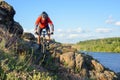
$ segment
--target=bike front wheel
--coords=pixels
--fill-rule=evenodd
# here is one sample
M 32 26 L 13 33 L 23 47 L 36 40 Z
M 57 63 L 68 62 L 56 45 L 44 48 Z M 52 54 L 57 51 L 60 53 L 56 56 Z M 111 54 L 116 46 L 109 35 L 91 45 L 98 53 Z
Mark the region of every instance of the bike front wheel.
M 41 51 L 42 53 L 46 53 L 46 46 L 47 45 L 43 44 L 41 46 Z

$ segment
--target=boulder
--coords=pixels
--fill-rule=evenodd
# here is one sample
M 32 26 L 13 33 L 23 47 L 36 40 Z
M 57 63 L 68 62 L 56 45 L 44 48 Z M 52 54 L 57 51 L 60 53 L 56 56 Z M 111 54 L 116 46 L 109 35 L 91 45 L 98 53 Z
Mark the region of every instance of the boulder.
M 13 25 L 8 27 L 8 30 L 10 34 L 13 34 L 19 37 L 21 37 L 23 35 L 23 31 L 24 31 L 22 27 L 19 23 L 14 21 Z
M 13 18 L 15 14 L 15 11 L 12 6 L 8 4 L 8 3 L 4 1 L 0 1 L 0 22 L 5 22 L 3 21 L 7 22 L 10 21 L 14 21 Z
M 66 67 L 72 70 L 74 70 L 74 72 L 82 76 L 82 77 L 86 77 L 90 79 L 101 80 L 116 80 L 118 78 L 115 72 L 112 71 L 106 68 L 96 60 L 92 57 L 88 55 L 78 52 L 74 53 L 75 52 L 65 52 L 67 53 L 62 53 L 60 56 L 60 62 Z
M 65 53 L 61 55 L 60 56 L 60 61 L 64 63 L 64 65 L 68 67 L 69 68 L 74 69 L 75 65 L 75 53 L 73 52 L 68 52 L 66 53 Z
M 95 60 L 91 60 L 91 64 L 97 72 L 103 72 L 104 70 L 104 69 L 103 65 L 99 63 Z
M 32 33 L 26 32 L 24 34 L 23 32 L 22 38 L 27 41 L 35 41 L 37 39 L 35 37 Z
M 14 21 L 14 19 L 15 11 L 13 7 L 6 2 L 4 1 L 0 1 L 0 47 L 3 48 L 9 48 L 9 49 L 13 48 L 18 43 L 16 42 L 20 42 L 17 40 L 21 40 L 19 39 L 23 33 L 23 28 L 22 27 L 18 22 Z M 14 46 L 13 47 L 12 47 L 10 46 Z M 8 47 L 11 47 L 11 48 L 10 48 Z
M 4 1 L 0 1 L 0 24 L 0 28 L 4 29 L 2 30 L 4 31 L 6 32 L 4 33 L 9 32 L 8 35 L 9 33 L 12 34 L 16 34 L 17 36 L 21 36 L 23 33 L 23 29 L 21 25 L 17 22 L 15 21 L 14 20 L 15 11 L 13 7 L 6 2 Z M 1 25 L 5 25 L 3 26 L 1 26 Z

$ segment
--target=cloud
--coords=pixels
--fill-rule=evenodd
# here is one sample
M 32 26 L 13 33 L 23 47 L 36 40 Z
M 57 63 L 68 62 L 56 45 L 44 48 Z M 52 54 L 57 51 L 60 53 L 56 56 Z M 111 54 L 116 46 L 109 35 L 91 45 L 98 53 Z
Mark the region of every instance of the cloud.
M 81 40 L 78 38 L 81 38 L 79 37 L 83 35 L 81 34 L 85 34 L 85 31 L 80 27 L 76 27 L 74 28 L 70 28 L 60 29 L 56 29 L 55 31 L 54 38 L 59 41 L 60 39 L 60 42 L 72 42 L 76 40 Z
M 73 43 L 78 42 L 78 41 L 87 39 L 93 37 L 93 34 L 92 36 L 90 31 L 86 31 L 81 28 L 82 27 L 78 27 L 76 28 L 72 28 L 60 29 L 56 29 L 55 31 L 54 38 L 57 40 L 55 41 L 70 43 L 68 42 Z
M 100 28 L 96 29 L 96 32 L 99 33 L 107 33 L 112 32 L 112 29 L 108 28 Z
M 27 32 L 34 33 L 34 29 L 24 29 L 24 32 Z
M 115 22 L 113 21 L 115 20 L 109 19 L 105 21 L 107 24 L 113 24 Z
M 57 29 L 56 31 L 59 33 L 63 31 L 62 29 Z
M 54 35 L 51 36 L 52 39 L 53 37 L 56 41 L 66 43 L 74 43 L 78 42 L 82 40 L 82 41 L 85 40 L 91 39 L 98 38 L 102 36 L 106 36 L 107 34 L 108 32 L 108 34 L 113 31 L 112 30 L 111 28 L 106 28 L 102 27 L 104 28 L 98 28 L 94 30 L 96 31 L 90 31 L 86 29 L 84 30 L 80 27 L 76 27 L 78 28 L 61 28 L 55 29 Z M 24 32 L 29 32 L 34 33 L 34 29 L 29 29 L 31 30 L 25 29 L 24 28 Z M 106 33 L 106 34 L 102 34 L 105 33 Z
M 115 21 L 112 16 L 109 16 L 107 20 L 106 19 L 105 23 L 110 24 L 114 24 L 116 26 L 120 26 L 120 21 Z
M 60 38 L 64 38 L 66 35 L 63 33 L 55 35 Z
M 116 22 L 115 23 L 116 26 L 120 26 L 120 21 L 118 21 Z
M 82 30 L 83 29 L 79 27 L 77 28 L 73 28 L 61 29 L 57 29 L 56 28 L 55 33 L 58 34 L 64 33 L 65 35 L 72 34 L 77 34 L 85 32 L 86 31 Z
M 85 32 L 82 30 L 83 29 L 79 27 L 74 30 L 79 33 Z
M 77 28 L 67 29 L 66 32 L 69 33 L 82 33 L 85 32 L 81 29 L 83 28 L 78 27 Z
M 78 38 L 79 36 L 79 34 L 69 34 L 67 38 L 70 39 Z
M 114 20 L 112 16 L 110 15 L 106 21 L 104 22 L 108 24 L 113 24 L 115 20 Z

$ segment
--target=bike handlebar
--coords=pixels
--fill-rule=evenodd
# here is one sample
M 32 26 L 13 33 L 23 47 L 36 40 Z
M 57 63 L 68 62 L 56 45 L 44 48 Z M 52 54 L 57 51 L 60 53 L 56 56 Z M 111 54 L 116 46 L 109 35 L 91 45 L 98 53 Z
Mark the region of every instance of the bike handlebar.
M 42 31 L 43 32 L 40 34 L 44 35 L 49 35 L 47 34 L 53 35 L 54 33 L 53 32 L 49 33 L 45 32 L 47 31 Z M 37 35 L 39 35 L 39 33 L 37 32 L 34 33 Z

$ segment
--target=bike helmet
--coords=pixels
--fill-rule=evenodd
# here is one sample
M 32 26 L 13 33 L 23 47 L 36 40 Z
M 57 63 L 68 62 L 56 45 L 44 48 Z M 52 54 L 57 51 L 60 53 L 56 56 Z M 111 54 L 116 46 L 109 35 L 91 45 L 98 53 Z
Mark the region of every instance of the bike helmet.
M 42 17 L 46 19 L 48 16 L 48 15 L 44 10 L 42 13 Z

